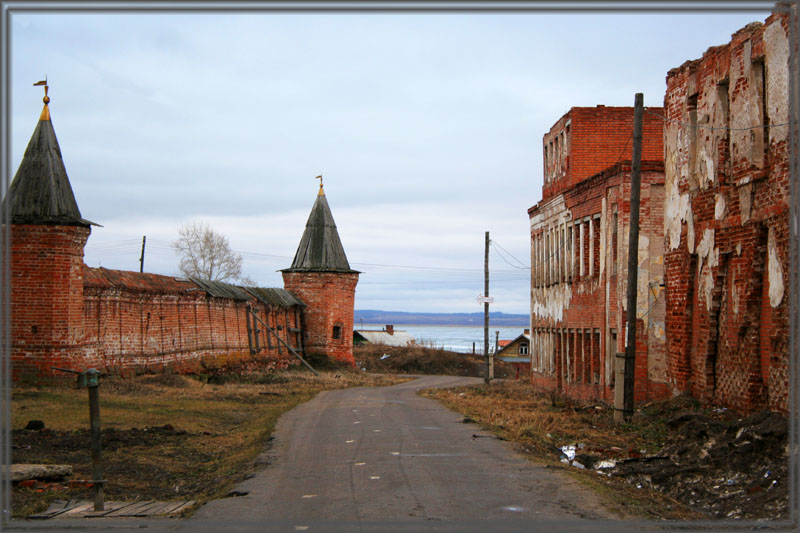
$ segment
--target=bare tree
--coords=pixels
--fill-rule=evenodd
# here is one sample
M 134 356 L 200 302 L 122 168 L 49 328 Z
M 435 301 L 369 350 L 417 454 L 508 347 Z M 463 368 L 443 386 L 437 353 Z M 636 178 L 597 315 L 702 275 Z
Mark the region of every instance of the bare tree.
M 187 277 L 195 277 L 215 281 L 231 282 L 242 278 L 242 256 L 231 249 L 227 237 L 215 231 L 205 224 L 201 222 L 183 225 L 178 231 L 178 239 L 171 243 L 172 247 L 180 255 L 179 268 L 182 274 Z

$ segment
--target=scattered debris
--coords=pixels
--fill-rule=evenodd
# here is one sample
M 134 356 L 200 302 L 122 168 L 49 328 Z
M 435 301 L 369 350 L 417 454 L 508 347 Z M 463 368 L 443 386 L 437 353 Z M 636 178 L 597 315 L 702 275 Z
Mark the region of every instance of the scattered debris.
M 748 519 L 770 517 L 775 519 L 788 516 L 788 423 L 785 417 L 775 413 L 761 412 L 744 419 L 737 419 L 729 410 L 717 409 L 712 412 L 716 417 L 692 413 L 679 413 L 667 422 L 671 432 L 663 448 L 656 454 L 618 460 L 600 459 L 595 463 L 595 468 L 604 468 L 608 475 L 624 479 L 638 488 L 645 487 L 662 492 L 713 518 Z
M 11 468 L 12 482 L 22 482 L 32 480 L 61 480 L 72 475 L 73 469 L 71 465 L 33 464 L 12 464 Z

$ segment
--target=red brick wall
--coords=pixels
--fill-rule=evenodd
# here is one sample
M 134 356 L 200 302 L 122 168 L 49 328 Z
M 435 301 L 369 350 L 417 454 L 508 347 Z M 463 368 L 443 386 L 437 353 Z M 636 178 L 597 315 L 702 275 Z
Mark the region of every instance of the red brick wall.
M 177 281 L 173 277 L 87 268 L 83 263 L 83 248 L 90 233 L 90 229 L 76 226 L 11 225 L 11 356 L 13 379 L 32 382 L 66 376 L 52 369 L 56 367 L 81 371 L 93 367 L 109 372 L 161 371 L 168 367 L 180 373 L 242 364 L 273 368 L 295 363 L 295 358 L 272 336 L 270 349 L 265 328 L 261 327 L 261 346 L 268 347 L 251 356 L 247 336 L 246 309 L 248 304 L 291 345 L 299 348 L 299 335 L 288 328 L 302 328 L 301 312 L 296 309 L 273 308 L 254 300 L 247 302 L 212 297 L 189 281 Z
M 298 296 L 307 306 L 304 317 L 305 325 L 307 350 L 311 353 L 321 354 L 337 360 L 355 364 L 353 353 L 353 324 L 355 289 L 358 279 L 358 273 L 294 272 L 283 272 L 284 287 Z M 340 336 L 336 340 L 333 333 L 335 326 L 340 328 Z
M 84 356 L 81 349 L 83 301 L 83 248 L 90 233 L 89 228 L 77 226 L 24 225 L 12 224 L 11 229 L 11 361 L 14 378 L 34 376 L 44 373 L 51 373 L 50 366 L 71 368 L 76 365 L 92 365 L 95 361 Z
M 189 282 L 184 282 L 190 291 L 172 292 L 160 292 L 114 287 L 86 287 L 84 309 L 84 326 L 83 347 L 87 355 L 102 361 L 102 365 L 109 371 L 161 371 L 166 368 L 181 372 L 192 372 L 237 365 L 253 365 L 269 368 L 283 368 L 297 361 L 280 342 L 260 324 L 259 352 L 251 355 L 247 332 L 247 306 L 251 307 L 282 339 L 301 352 L 296 333 L 291 332 L 288 328 L 301 328 L 299 310 L 268 306 L 254 300 L 244 301 L 212 297 Z
M 707 403 L 725 406 L 744 413 L 767 408 L 786 413 L 788 388 L 788 210 L 789 204 L 788 129 L 780 124 L 788 121 L 787 59 L 788 55 L 787 16 L 773 14 L 764 24 L 754 23 L 736 33 L 729 44 L 709 49 L 701 59 L 684 63 L 667 75 L 665 143 L 667 161 L 666 242 L 668 367 L 670 384 L 676 392 L 688 392 Z
M 574 398 L 613 402 L 614 353 L 625 351 L 625 295 L 627 280 L 627 248 L 630 206 L 630 163 L 620 163 L 562 192 L 563 205 L 569 216 L 548 203 L 549 212 L 540 216 L 536 207 L 529 212 L 533 221 L 532 238 L 540 251 L 543 235 L 548 235 L 553 225 L 557 227 L 565 220 L 574 228 L 574 252 L 557 241 L 555 245 L 575 266 L 571 275 L 543 276 L 547 256 L 560 258 L 548 248 L 543 254 L 538 250 L 533 253 L 532 283 L 531 352 L 534 357 L 550 358 L 553 366 L 532 364 L 531 381 L 535 386 L 548 390 L 558 390 Z M 652 281 L 654 290 L 641 290 L 637 326 L 637 341 L 634 396 L 636 402 L 667 397 L 664 328 L 664 298 L 660 286 L 663 276 L 660 267 L 663 250 L 663 165 L 657 161 L 642 164 L 640 241 L 649 243 L 649 259 L 640 265 L 640 278 L 647 288 Z M 576 222 L 584 227 L 583 263 L 585 269 L 581 275 L 580 233 Z M 567 293 L 560 317 L 552 311 L 557 301 Z M 612 238 L 614 208 L 617 212 L 617 238 Z M 612 330 L 616 331 L 616 344 L 612 344 Z M 593 237 L 590 247 L 590 224 Z M 615 254 L 611 244 L 618 246 Z
M 544 153 L 544 183 L 541 197 L 545 200 L 621 161 L 632 159 L 633 107 L 598 107 L 573 107 L 543 137 Z M 663 161 L 663 107 L 648 107 L 643 117 L 642 160 Z

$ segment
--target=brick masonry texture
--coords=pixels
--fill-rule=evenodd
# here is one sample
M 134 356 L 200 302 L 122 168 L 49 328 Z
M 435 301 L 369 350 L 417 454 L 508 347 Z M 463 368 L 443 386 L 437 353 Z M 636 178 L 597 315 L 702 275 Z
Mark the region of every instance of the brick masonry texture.
M 788 126 L 788 78 L 788 15 L 775 13 L 763 23 L 753 23 L 735 33 L 727 45 L 710 48 L 699 60 L 689 61 L 668 73 L 665 101 L 666 198 L 665 209 L 667 300 L 668 375 L 672 391 L 689 393 L 708 403 L 729 407 L 745 413 L 765 408 L 786 413 L 788 396 L 788 315 L 789 181 Z
M 308 306 L 304 316 L 307 335 L 307 349 L 309 353 L 322 354 L 334 359 L 355 365 L 353 353 L 353 326 L 355 289 L 358 279 L 358 273 L 316 272 L 283 272 L 284 286 L 299 297 Z
M 595 107 L 574 107 L 558 120 L 543 138 L 544 181 L 542 197 L 546 200 L 615 164 L 623 160 L 629 160 L 632 149 L 633 107 L 608 107 L 599 105 Z M 659 107 L 648 107 L 643 119 L 642 160 L 658 161 L 663 160 L 663 109 Z
M 555 390 L 579 399 L 614 401 L 615 353 L 624 352 L 625 339 L 628 241 L 630 213 L 630 163 L 625 160 L 583 181 L 531 209 L 532 264 L 531 317 L 532 359 L 531 380 L 534 386 L 547 390 Z M 663 164 L 659 161 L 643 161 L 642 168 L 637 337 L 634 398 L 639 401 L 667 398 L 664 323 L 663 268 Z
M 254 298 L 248 301 L 214 297 L 190 281 L 167 276 L 87 267 L 83 262 L 83 249 L 91 230 L 78 226 L 34 225 L 12 225 L 11 281 L 12 293 L 11 350 L 12 373 L 15 380 L 35 383 L 69 375 L 58 373 L 53 367 L 82 371 L 92 366 L 108 373 L 134 373 L 171 371 L 190 373 L 242 366 L 265 369 L 283 368 L 299 363 L 279 338 L 297 351 L 324 355 L 354 364 L 352 351 L 353 304 L 358 274 L 305 273 L 285 274 L 306 306 L 283 307 L 267 305 Z M 251 319 L 251 326 L 259 328 L 258 351 L 252 354 L 248 334 L 248 307 L 273 331 Z

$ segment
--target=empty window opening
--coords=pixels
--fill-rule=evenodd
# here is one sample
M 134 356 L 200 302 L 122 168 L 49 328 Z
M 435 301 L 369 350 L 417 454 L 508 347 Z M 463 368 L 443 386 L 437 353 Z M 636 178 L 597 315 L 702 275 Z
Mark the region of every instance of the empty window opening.
M 340 325 L 336 325 L 334 326 L 333 327 L 333 331 L 332 335 L 333 339 L 341 339 L 342 331 L 342 326 Z
M 611 246 L 612 250 L 612 270 L 611 272 L 612 276 L 617 274 L 618 248 L 618 213 L 615 205 L 614 210 L 612 217 L 612 226 L 611 230 L 612 238 Z
M 599 277 L 600 267 L 600 217 L 593 219 L 591 222 L 593 230 L 593 273 L 594 277 Z

